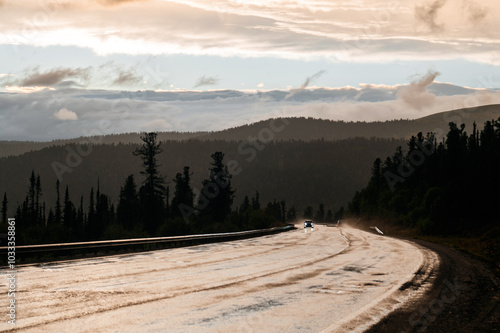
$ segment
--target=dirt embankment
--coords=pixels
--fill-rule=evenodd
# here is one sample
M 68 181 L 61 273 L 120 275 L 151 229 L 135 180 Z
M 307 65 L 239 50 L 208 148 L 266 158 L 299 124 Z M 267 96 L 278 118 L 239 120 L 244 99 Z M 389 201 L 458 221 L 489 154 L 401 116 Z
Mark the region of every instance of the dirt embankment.
M 377 324 L 370 328 L 367 332 L 500 332 L 500 281 L 484 263 L 467 255 L 445 246 L 421 240 L 412 240 L 418 244 L 428 248 L 438 253 L 441 263 L 435 277 L 435 282 L 429 291 L 422 296 L 410 301 L 403 307 L 390 314 Z M 408 286 L 417 292 L 418 286 Z

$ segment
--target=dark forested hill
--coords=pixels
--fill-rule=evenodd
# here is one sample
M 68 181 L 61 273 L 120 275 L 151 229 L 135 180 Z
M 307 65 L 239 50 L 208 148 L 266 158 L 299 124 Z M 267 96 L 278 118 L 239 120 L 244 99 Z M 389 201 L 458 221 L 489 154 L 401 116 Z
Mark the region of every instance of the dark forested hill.
M 408 138 L 419 132 L 436 132 L 443 135 L 448 130 L 448 122 L 463 123 L 470 128 L 475 121 L 480 127 L 484 122 L 500 117 L 500 105 L 485 106 L 448 111 L 413 120 L 395 120 L 380 122 L 350 122 L 326 120 L 309 118 L 296 118 L 286 119 L 288 123 L 285 129 L 274 136 L 276 140 L 303 140 L 307 141 L 319 139 L 330 140 L 336 140 L 356 137 L 400 138 Z M 241 140 L 255 135 L 259 130 L 268 125 L 268 120 L 252 124 L 207 134 L 199 138 L 202 139 Z
M 271 140 L 297 140 L 308 141 L 321 139 L 331 141 L 357 137 L 400 138 L 408 138 L 418 132 L 447 132 L 448 122 L 463 123 L 470 129 L 474 121 L 480 125 L 487 121 L 500 117 L 500 105 L 491 105 L 478 107 L 448 111 L 413 120 L 394 120 L 382 122 L 350 122 L 326 120 L 309 118 L 292 118 L 276 119 L 275 128 L 281 128 L 285 122 L 286 126 L 281 130 L 274 130 Z M 79 138 L 68 140 L 59 140 L 51 142 L 18 142 L 0 141 L 0 157 L 15 155 L 56 145 L 65 145 L 69 143 L 77 143 L 82 141 L 103 143 L 107 144 L 130 143 L 138 144 L 140 140 L 138 133 L 107 135 L 90 138 Z M 194 138 L 201 140 L 246 140 L 250 137 L 256 137 L 259 133 L 264 137 L 267 133 L 265 128 L 269 129 L 270 119 L 251 124 L 215 132 L 198 132 L 194 133 L 162 132 L 158 133 L 158 140 L 165 140 L 182 141 Z
M 157 138 L 162 141 L 163 153 L 159 155 L 160 170 L 173 190 L 173 177 L 189 165 L 194 193 L 199 193 L 202 180 L 207 177 L 211 154 L 217 151 L 225 152 L 225 162 L 231 166 L 236 194 L 234 207 L 240 204 L 246 195 L 253 196 L 258 190 L 262 201 L 285 200 L 288 206 L 295 206 L 299 215 L 308 204 L 316 209 L 320 203 L 324 203 L 325 209 L 335 211 L 346 204 L 369 180 L 372 163 L 375 158 L 391 154 L 397 146 L 405 146 L 404 138 L 419 132 L 434 132 L 445 136 L 450 122 L 470 124 L 475 121 L 480 125 L 482 119 L 490 120 L 499 115 L 500 106 L 496 105 L 442 113 L 415 120 L 399 120 L 370 123 L 348 123 L 307 118 L 285 118 L 270 120 L 214 133 L 160 133 Z M 0 195 L 7 194 L 8 206 L 8 215 L 13 215 L 17 207 L 25 200 L 32 170 L 41 177 L 42 199 L 47 205 L 47 211 L 54 207 L 56 195 L 56 180 L 60 179 L 61 197 L 68 186 L 70 199 L 88 208 L 89 194 L 92 188 L 106 194 L 116 204 L 120 189 L 128 175 L 134 174 L 138 182 L 142 181 L 140 159 L 131 153 L 139 147 L 140 134 L 123 134 L 38 144 L 43 146 L 11 142 L 0 145 L 12 152 L 21 147 L 16 156 L 0 157 Z M 19 155 L 23 149 L 29 151 Z
M 73 139 L 61 140 L 56 140 L 49 142 L 17 141 L 0 141 L 0 157 L 15 156 L 28 152 L 54 146 L 61 146 L 69 144 L 76 144 L 82 142 L 89 142 L 95 144 L 108 144 L 131 143 L 138 144 L 141 142 L 139 133 L 125 133 L 123 134 L 114 134 L 91 137 L 82 137 Z M 158 139 L 164 141 L 168 140 L 177 141 L 181 141 L 207 135 L 209 132 L 183 132 L 164 132 L 158 134 Z
M 316 209 L 319 203 L 324 203 L 327 209 L 337 210 L 351 198 L 355 192 L 364 186 L 370 177 L 370 166 L 376 157 L 389 154 L 399 145 L 403 144 L 403 140 L 354 138 L 336 142 L 321 140 L 310 141 L 270 142 L 204 141 L 194 140 L 162 142 L 163 152 L 159 155 L 160 171 L 166 178 L 172 190 L 175 173 L 182 172 L 183 166 L 189 166 L 192 173 L 192 183 L 196 194 L 201 187 L 201 180 L 207 177 L 211 154 L 216 151 L 224 151 L 226 163 L 230 163 L 233 175 L 233 185 L 236 190 L 235 207 L 240 203 L 245 195 L 252 196 L 257 190 L 260 194 L 263 203 L 274 199 L 285 200 L 289 206 L 294 205 L 301 214 L 305 205 L 313 205 Z M 88 199 L 91 188 L 97 189 L 98 183 L 101 193 L 107 194 L 116 203 L 120 188 L 129 174 L 134 174 L 138 182 L 142 182 L 140 159 L 131 153 L 139 146 L 130 144 L 82 146 L 71 144 L 63 146 L 54 146 L 12 157 L 0 159 L 0 194 L 7 193 L 9 204 L 9 214 L 14 212 L 18 204 L 22 202 L 27 194 L 28 180 L 33 169 L 40 176 L 42 188 L 42 199 L 49 207 L 54 207 L 56 194 L 55 185 L 58 174 L 61 181 L 61 196 L 68 185 L 71 201 L 78 202 L 83 195 L 84 207 L 88 207 Z

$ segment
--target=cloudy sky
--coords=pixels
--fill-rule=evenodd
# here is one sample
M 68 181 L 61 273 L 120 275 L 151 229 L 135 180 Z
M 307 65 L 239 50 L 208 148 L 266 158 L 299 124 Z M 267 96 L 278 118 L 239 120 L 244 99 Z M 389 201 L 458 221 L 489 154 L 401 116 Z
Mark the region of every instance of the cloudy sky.
M 153 130 L 179 131 L 216 130 L 277 116 L 306 116 L 347 120 L 378 120 L 412 118 L 465 106 L 500 103 L 500 2 L 496 0 L 299 0 L 136 0 L 0 0 L 0 140 L 47 140 L 92 134 Z

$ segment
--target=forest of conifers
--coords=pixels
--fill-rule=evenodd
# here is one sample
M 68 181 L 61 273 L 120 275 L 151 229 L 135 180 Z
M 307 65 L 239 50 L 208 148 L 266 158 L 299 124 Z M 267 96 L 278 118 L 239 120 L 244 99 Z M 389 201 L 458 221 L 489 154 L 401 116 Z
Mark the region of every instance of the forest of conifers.
M 184 166 L 182 172 L 177 173 L 173 181 L 172 197 L 164 177 L 159 170 L 158 156 L 162 153 L 161 143 L 156 140 L 157 134 L 152 132 L 140 137 L 145 143 L 133 151 L 133 155 L 141 159 L 143 168 L 141 172 L 144 180 L 139 187 L 133 174 L 128 175 L 120 189 L 118 202 L 116 207 L 105 193 L 101 192 L 99 184 L 95 190 L 91 188 L 88 198 L 88 205 L 84 205 L 84 195 L 76 202 L 72 202 L 68 186 L 63 190 L 59 179 L 56 180 L 56 200 L 54 206 L 50 207 L 41 199 L 43 192 L 40 175 L 32 171 L 28 184 L 27 193 L 23 202 L 17 206 L 14 214 L 18 232 L 16 237 L 19 244 L 34 244 L 154 236 L 181 235 L 195 233 L 222 232 L 266 228 L 296 219 L 295 207 L 287 207 L 285 201 L 272 201 L 261 207 L 259 192 L 255 192 L 251 198 L 245 196 L 240 206 L 233 210 L 234 190 L 231 183 L 232 176 L 230 167 L 224 163 L 224 152 L 213 152 L 207 179 L 203 180 L 197 197 L 191 183 L 191 174 L 189 166 Z M 8 218 L 8 199 L 6 191 L 3 197 L 1 211 L 1 221 L 5 224 Z
M 367 186 L 355 194 L 348 207 L 349 214 L 367 219 L 381 218 L 406 227 L 415 227 L 423 234 L 446 235 L 465 234 L 476 231 L 498 230 L 498 215 L 497 208 L 500 203 L 500 178 L 498 174 L 500 163 L 500 118 L 495 121 L 487 121 L 482 130 L 472 127 L 469 135 L 464 125 L 458 126 L 454 123 L 449 123 L 449 130 L 443 142 L 438 142 L 430 132 L 426 135 L 419 133 L 408 141 L 407 149 L 397 148 L 395 153 L 384 160 L 376 159 L 372 168 L 372 175 Z
M 175 235 L 190 233 L 262 228 L 304 217 L 322 221 L 336 221 L 348 203 L 348 214 L 365 218 L 381 218 L 406 227 L 417 228 L 420 232 L 446 235 L 462 233 L 496 224 L 494 206 L 499 202 L 497 169 L 500 163 L 500 120 L 486 122 L 484 128 L 472 127 L 470 135 L 465 127 L 451 123 L 445 139 L 437 139 L 431 133 L 424 135 L 420 133 L 407 142 L 402 139 L 352 138 L 334 141 L 320 140 L 299 141 L 293 140 L 271 140 L 263 142 L 208 140 L 161 141 L 161 152 L 156 155 L 159 175 L 164 179 L 161 201 L 155 209 L 144 204 L 150 202 L 144 189 L 146 177 L 142 158 L 135 155 L 141 144 L 81 144 L 75 143 L 50 147 L 0 159 L 1 175 L 2 220 L 15 216 L 18 220 L 19 244 L 29 244 L 82 240 Z M 219 168 L 227 168 L 231 180 L 223 215 L 219 215 L 209 208 L 200 214 L 196 197 L 211 180 L 218 152 Z M 173 208 L 186 201 L 194 211 L 187 209 L 188 219 Z M 147 215 L 154 210 L 158 215 Z
M 399 144 L 403 144 L 403 140 L 355 138 L 337 141 L 284 141 L 259 143 L 259 149 L 244 141 L 161 141 L 163 152 L 158 155 L 159 172 L 165 177 L 165 186 L 169 187 L 170 206 L 174 197 L 176 175 L 183 172 L 185 166 L 189 166 L 190 184 L 196 196 L 203 187 L 202 182 L 208 178 L 212 161 L 211 154 L 218 151 L 224 152 L 224 163 L 238 163 L 238 168 L 233 168 L 231 183 L 235 190 L 232 211 L 238 211 L 246 203 L 245 196 L 252 207 L 260 207 L 262 215 L 273 215 L 265 221 L 283 221 L 283 215 L 301 217 L 304 213 L 313 218 L 332 219 L 337 211 L 348 202 L 357 189 L 363 188 L 370 176 L 370 165 L 377 156 L 388 154 Z M 36 181 L 40 178 L 39 211 L 45 211 L 44 222 L 34 223 L 32 238 L 24 240 L 31 243 L 59 241 L 62 237 L 67 240 L 118 238 L 154 235 L 172 235 L 203 230 L 193 222 L 188 231 L 182 223 L 173 223 L 173 219 L 169 219 L 154 232 L 137 228 L 124 227 L 121 223 L 115 223 L 120 199 L 120 190 L 132 174 L 138 192 L 143 182 L 141 159 L 133 154 L 140 144 L 103 144 L 87 145 L 69 144 L 64 146 L 53 146 L 20 155 L 0 159 L 0 180 L 1 188 L 0 201 L 5 192 L 7 197 L 6 217 L 14 217 L 18 207 L 25 210 L 31 206 L 29 193 L 36 193 Z M 266 225 L 259 216 L 244 226 L 232 222 L 225 225 L 214 225 L 202 231 L 236 230 L 240 228 L 254 228 Z M 76 214 L 76 231 L 68 232 L 59 224 L 64 225 L 64 212 L 67 187 L 68 199 Z M 57 197 L 61 206 L 61 223 L 55 224 L 53 231 L 42 228 L 49 220 L 50 209 L 54 220 L 56 215 Z M 91 227 L 96 220 L 106 220 L 97 227 Z M 68 219 L 73 219 L 73 209 L 67 209 Z M 57 189 L 58 174 L 60 178 L 58 196 Z M 258 201 L 254 206 L 251 201 Z

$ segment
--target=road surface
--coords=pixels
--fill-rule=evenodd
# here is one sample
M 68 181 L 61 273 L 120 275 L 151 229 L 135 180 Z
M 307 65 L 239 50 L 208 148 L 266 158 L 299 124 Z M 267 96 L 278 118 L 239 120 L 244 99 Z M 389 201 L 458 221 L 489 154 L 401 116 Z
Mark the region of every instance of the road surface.
M 340 228 L 317 225 L 313 232 L 305 232 L 301 229 L 274 235 L 244 240 L 141 253 L 18 267 L 17 277 L 17 323 L 14 328 L 27 332 L 297 332 L 332 332 L 363 331 L 409 300 L 425 292 L 439 263 L 438 256 L 434 252 L 410 242 L 349 228 Z M 14 329 L 5 319 L 0 324 L 0 330 Z M 0 300 L 5 306 L 8 302 L 6 293 L 2 293 Z M 5 277 L 0 283 L 1 290 L 6 289 Z

